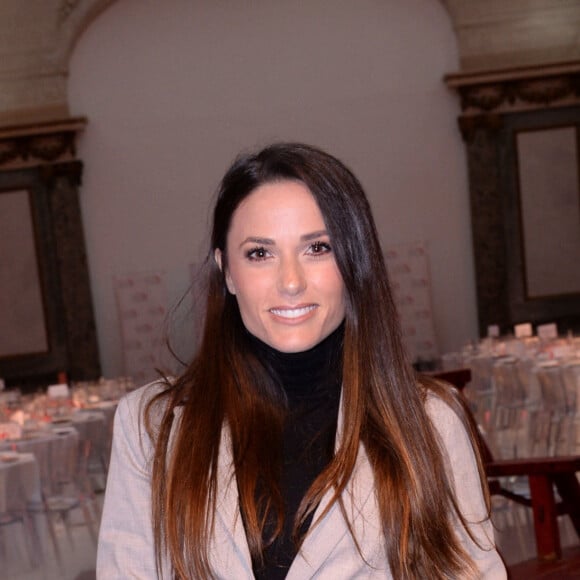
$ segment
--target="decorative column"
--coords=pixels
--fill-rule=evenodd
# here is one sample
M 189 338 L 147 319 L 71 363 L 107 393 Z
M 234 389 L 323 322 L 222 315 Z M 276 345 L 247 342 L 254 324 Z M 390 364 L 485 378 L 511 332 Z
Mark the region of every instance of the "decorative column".
M 482 119 L 460 119 L 460 127 L 466 145 L 470 195 L 471 218 L 474 253 L 480 334 L 485 334 L 487 326 L 492 323 L 504 326 L 509 325 L 509 298 L 507 280 L 508 265 L 505 250 L 507 244 L 504 219 L 504 212 L 500 172 L 501 158 L 498 143 L 498 133 L 502 126 L 502 118 L 497 115 L 489 115 Z

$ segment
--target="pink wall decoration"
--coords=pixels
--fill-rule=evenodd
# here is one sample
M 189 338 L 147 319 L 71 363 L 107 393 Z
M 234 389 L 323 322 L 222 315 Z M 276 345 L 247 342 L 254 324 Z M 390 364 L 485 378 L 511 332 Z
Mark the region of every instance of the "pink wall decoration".
M 114 281 L 118 312 L 120 322 L 125 374 L 133 378 L 136 384 L 142 384 L 158 377 L 157 369 L 163 369 L 163 355 L 165 351 L 165 324 L 167 312 L 167 296 L 164 272 L 140 272 L 115 277 Z
M 431 281 L 429 267 L 429 258 L 426 244 L 422 242 L 395 245 L 387 248 L 384 254 L 395 301 L 399 314 L 404 342 L 412 362 L 432 361 L 438 358 L 438 350 L 435 334 L 431 301 Z

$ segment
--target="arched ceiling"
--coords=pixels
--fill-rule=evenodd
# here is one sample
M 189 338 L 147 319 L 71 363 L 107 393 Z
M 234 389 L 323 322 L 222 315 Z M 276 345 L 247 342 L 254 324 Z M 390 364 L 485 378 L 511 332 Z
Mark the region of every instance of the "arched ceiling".
M 459 73 L 492 72 L 513 68 L 569 63 L 580 60 L 580 2 L 575 0 L 486 0 L 441 0 L 448 10 L 457 39 L 461 71 L 446 71 Z
M 69 115 L 66 88 L 69 58 L 77 40 L 100 13 L 116 0 L 3 0 L 0 4 L 0 127 L 65 118 Z M 483 2 L 472 0 L 441 0 L 449 13 L 458 42 L 461 70 L 441 73 L 489 71 L 517 67 L 580 61 L 580 2 L 576 0 L 487 0 Z
M 68 114 L 66 87 L 69 57 L 76 42 L 82 33 L 99 14 L 116 0 L 9 0 L 3 0 L 0 5 L 0 126 L 65 118 Z

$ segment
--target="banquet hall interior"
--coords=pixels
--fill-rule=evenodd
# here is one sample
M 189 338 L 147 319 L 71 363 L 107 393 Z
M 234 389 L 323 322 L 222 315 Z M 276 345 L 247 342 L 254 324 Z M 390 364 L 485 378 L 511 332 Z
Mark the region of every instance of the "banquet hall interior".
M 570 578 L 580 575 L 580 147 L 580 6 L 579 0 L 336 0 L 227 2 L 222 0 L 3 0 L 0 4 L 0 580 L 95 579 L 96 544 L 117 401 L 125 394 L 163 374 L 176 375 L 195 351 L 203 315 L 203 264 L 208 243 L 209 210 L 221 175 L 238 153 L 276 141 L 302 141 L 324 148 L 345 162 L 363 182 L 375 216 L 408 354 L 417 371 L 441 376 L 461 391 L 479 427 L 485 449 L 496 542 L 513 578 Z

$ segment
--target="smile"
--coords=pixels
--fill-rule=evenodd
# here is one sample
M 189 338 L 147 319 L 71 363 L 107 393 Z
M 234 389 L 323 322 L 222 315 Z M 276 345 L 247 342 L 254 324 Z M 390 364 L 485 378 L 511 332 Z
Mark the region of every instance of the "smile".
M 307 314 L 317 308 L 317 305 L 310 305 L 305 307 L 295 308 L 290 308 L 286 309 L 274 308 L 270 309 L 270 312 L 275 315 L 283 318 L 292 319 L 298 318 Z

